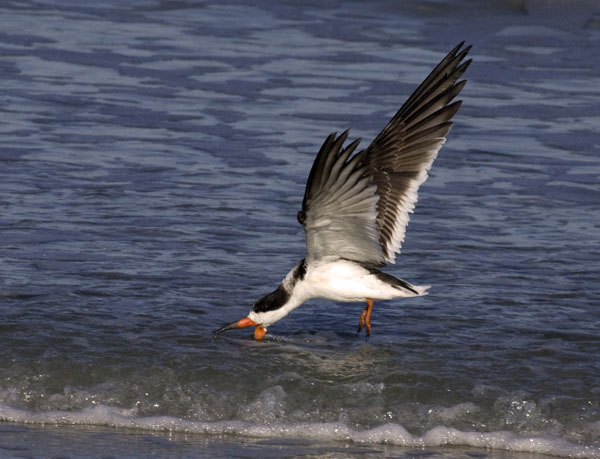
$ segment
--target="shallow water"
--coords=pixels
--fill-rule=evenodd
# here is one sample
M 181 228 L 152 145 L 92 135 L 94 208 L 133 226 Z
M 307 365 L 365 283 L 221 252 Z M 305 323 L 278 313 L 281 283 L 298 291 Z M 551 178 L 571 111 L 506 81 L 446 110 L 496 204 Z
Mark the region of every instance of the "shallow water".
M 293 441 L 275 454 L 301 455 L 293 448 L 304 442 L 338 455 L 331 443 L 380 451 L 383 444 L 408 447 L 401 455 L 422 447 L 430 454 L 445 454 L 443 447 L 488 448 L 473 454 L 503 457 L 501 451 L 600 458 L 600 185 L 600 111 L 600 10 L 591 2 L 447 2 L 310 2 L 274 5 L 269 2 L 104 2 L 100 7 L 53 1 L 3 3 L 1 48 L 0 223 L 0 419 L 18 425 L 112 426 L 122 436 L 131 428 L 203 436 L 179 447 L 216 454 L 203 439 L 230 435 L 239 456 L 257 441 Z M 387 271 L 413 283 L 433 285 L 427 297 L 376 303 L 369 343 L 353 336 L 363 306 L 313 300 L 271 328 L 264 343 L 253 342 L 247 330 L 211 337 L 213 328 L 244 316 L 257 298 L 273 289 L 304 252 L 303 233 L 295 218 L 313 157 L 328 133 L 345 129 L 369 142 L 439 59 L 463 38 L 474 45 L 462 106 L 449 138 L 424 185 L 398 262 Z M 20 444 L 12 435 L 7 447 Z

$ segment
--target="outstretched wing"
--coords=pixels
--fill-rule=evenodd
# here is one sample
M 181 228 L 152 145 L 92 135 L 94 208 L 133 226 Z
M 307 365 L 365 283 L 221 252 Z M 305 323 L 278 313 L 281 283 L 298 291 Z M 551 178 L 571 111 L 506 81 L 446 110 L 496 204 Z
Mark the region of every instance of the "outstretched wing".
M 308 179 L 302 206 L 302 210 L 298 213 L 298 219 L 305 229 L 307 249 L 307 260 L 344 258 L 370 265 L 381 266 L 385 263 L 376 225 L 378 196 L 376 187 L 367 171 L 367 165 L 360 165 L 366 154 L 364 150 L 349 158 L 361 140 L 359 138 L 345 148 L 341 148 L 348 136 L 348 130 L 339 136 L 333 132 L 324 142 L 314 162 Z
M 436 67 L 411 96 L 367 149 L 365 157 L 361 164 L 372 177 L 379 197 L 376 223 L 385 262 L 394 262 L 396 253 L 400 250 L 405 234 L 405 230 L 418 197 L 417 193 L 419 186 L 427 179 L 427 173 L 441 148 L 452 125 L 451 119 L 460 107 L 461 101 L 452 102 L 466 84 L 466 80 L 456 82 L 469 66 L 471 60 L 461 63 L 470 49 L 470 46 L 461 51 L 464 42 L 453 49 Z
M 297 218 L 305 227 L 308 259 L 345 258 L 367 265 L 381 266 L 394 261 L 404 239 L 406 226 L 417 199 L 418 186 L 427 179 L 427 174 L 452 125 L 450 121 L 459 108 L 461 101 L 452 102 L 464 86 L 466 81 L 457 82 L 471 61 L 462 62 L 471 47 L 461 50 L 464 42 L 452 50 L 436 67 L 411 96 L 367 149 L 351 156 L 361 139 L 343 147 L 349 131 L 338 136 L 331 134 L 320 149 L 309 175 L 302 206 Z

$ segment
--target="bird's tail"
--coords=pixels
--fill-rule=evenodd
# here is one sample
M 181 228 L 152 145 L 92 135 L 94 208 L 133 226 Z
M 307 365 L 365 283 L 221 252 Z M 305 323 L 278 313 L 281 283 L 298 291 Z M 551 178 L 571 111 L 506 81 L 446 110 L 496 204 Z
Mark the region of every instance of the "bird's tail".
M 428 294 L 428 289 L 432 286 L 430 285 L 418 285 L 420 286 L 415 285 L 411 285 L 412 289 L 413 289 L 418 293 L 414 296 L 423 296 Z

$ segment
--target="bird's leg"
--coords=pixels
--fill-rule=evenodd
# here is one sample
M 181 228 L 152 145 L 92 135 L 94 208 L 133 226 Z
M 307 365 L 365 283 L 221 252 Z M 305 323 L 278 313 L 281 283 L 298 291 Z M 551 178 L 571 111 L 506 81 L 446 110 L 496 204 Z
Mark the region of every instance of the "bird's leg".
M 360 316 L 357 334 L 358 335 L 365 326 L 366 328 L 366 338 L 368 339 L 371 333 L 371 325 L 370 318 L 373 307 L 373 299 L 365 298 L 367 305 Z
M 371 333 L 371 320 L 370 320 L 373 307 L 373 300 L 371 299 L 366 299 L 367 305 L 366 309 L 367 311 L 365 320 L 366 330 L 366 334 L 367 340 Z

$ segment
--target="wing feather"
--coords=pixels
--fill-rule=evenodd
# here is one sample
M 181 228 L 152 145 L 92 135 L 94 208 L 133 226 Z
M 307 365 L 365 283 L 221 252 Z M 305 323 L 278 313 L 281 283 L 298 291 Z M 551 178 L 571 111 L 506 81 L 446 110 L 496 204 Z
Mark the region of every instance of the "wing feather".
M 366 166 L 358 166 L 364 157 L 364 151 L 358 153 L 348 160 L 352 152 L 357 147 L 360 140 L 355 141 L 342 150 L 342 145 L 348 135 L 348 130 L 339 136 L 335 133 L 329 136 L 321 148 L 313 165 L 305 193 L 302 209 L 299 213 L 298 218 L 305 228 L 307 247 L 307 260 L 345 258 L 369 265 L 380 266 L 384 263 L 383 255 L 376 226 L 378 196 L 371 177 L 366 174 Z
M 452 102 L 464 87 L 466 81 L 457 81 L 469 66 L 471 60 L 463 61 L 471 47 L 462 49 L 464 42 L 456 47 L 443 59 L 410 97 L 367 149 L 363 163 L 377 188 L 377 194 L 380 198 L 377 205 L 377 226 L 385 262 L 394 262 L 396 253 L 400 251 L 409 217 L 418 198 L 418 188 L 427 179 L 427 173 L 436 157 L 439 150 L 446 141 L 446 137 L 452 126 L 451 120 L 461 106 L 461 101 Z
M 405 229 L 418 197 L 418 187 L 427 179 L 427 173 L 452 126 L 451 120 L 461 106 L 461 101 L 452 102 L 465 85 L 465 81 L 457 81 L 472 61 L 463 61 L 471 47 L 463 48 L 464 42 L 453 49 L 435 68 L 408 99 L 366 150 L 354 153 L 360 142 L 359 138 L 343 148 L 349 133 L 348 129 L 339 135 L 333 133 L 328 136 L 319 151 L 309 174 L 301 210 L 297 218 L 305 227 L 307 246 L 307 263 L 311 260 L 345 258 L 370 266 L 381 266 L 394 261 L 404 239 Z

